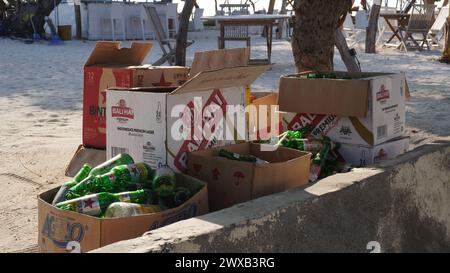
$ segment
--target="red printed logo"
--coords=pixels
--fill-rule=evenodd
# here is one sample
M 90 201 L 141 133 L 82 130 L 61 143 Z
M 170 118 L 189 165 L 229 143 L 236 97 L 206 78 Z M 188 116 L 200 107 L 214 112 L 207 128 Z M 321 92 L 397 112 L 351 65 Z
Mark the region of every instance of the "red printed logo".
M 216 144 L 214 140 L 210 140 L 203 138 L 200 140 L 195 140 L 192 136 L 190 140 L 185 140 L 182 145 L 178 152 L 175 156 L 174 160 L 174 164 L 177 169 L 185 174 L 187 171 L 187 153 L 193 151 L 207 149 L 212 147 Z M 207 106 L 215 104 L 219 107 L 222 113 L 226 113 L 226 109 L 227 103 L 225 99 L 219 90 L 215 89 L 204 105 L 202 113 Z M 187 110 L 193 112 L 194 105 L 192 101 L 187 104 Z M 191 128 L 192 135 L 194 131 L 194 126 L 193 122 L 188 120 L 186 124 L 190 124 Z M 212 128 L 212 132 L 215 132 L 216 128 Z
M 389 99 L 390 95 L 389 92 L 390 91 L 386 89 L 385 85 L 381 85 L 380 90 L 376 95 L 377 101 L 381 101 L 384 100 Z
M 112 112 L 112 117 L 125 118 L 130 119 L 134 119 L 134 112 L 132 108 L 127 107 L 126 102 L 124 99 L 120 99 L 117 105 L 118 106 L 112 106 L 111 110 Z

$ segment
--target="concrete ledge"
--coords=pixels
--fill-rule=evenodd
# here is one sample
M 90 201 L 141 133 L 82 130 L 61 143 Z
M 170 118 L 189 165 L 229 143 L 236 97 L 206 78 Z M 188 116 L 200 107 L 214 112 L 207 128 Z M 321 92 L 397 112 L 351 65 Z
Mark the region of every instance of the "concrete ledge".
M 356 169 L 350 173 L 334 175 L 315 184 L 260 198 L 223 210 L 173 224 L 147 233 L 141 237 L 131 240 L 119 242 L 99 249 L 92 252 L 370 252 L 366 248 L 368 242 L 375 241 L 380 243 L 382 252 L 450 252 L 450 141 L 442 141 L 422 146 L 398 158 L 384 162 L 371 168 Z

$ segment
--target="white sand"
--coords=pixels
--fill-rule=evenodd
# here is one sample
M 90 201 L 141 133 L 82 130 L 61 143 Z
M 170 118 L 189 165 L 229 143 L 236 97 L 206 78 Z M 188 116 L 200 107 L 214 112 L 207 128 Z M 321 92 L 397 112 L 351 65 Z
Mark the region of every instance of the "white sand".
M 37 204 L 36 195 L 65 181 L 64 170 L 77 147 L 81 143 L 82 93 L 82 66 L 96 42 L 69 41 L 63 46 L 49 46 L 45 43 L 31 44 L 0 38 L 0 114 L 3 118 L 0 127 L 0 251 L 8 252 L 31 247 L 37 243 Z M 450 74 L 450 66 L 441 64 L 435 60 L 440 56 L 440 51 L 401 53 L 391 50 L 384 50 L 382 54 L 358 54 L 364 71 L 377 71 L 406 72 L 413 98 L 407 107 L 407 124 L 412 140 L 413 147 L 450 134 L 450 84 L 447 79 Z M 280 75 L 295 72 L 290 45 L 286 40 L 275 40 L 273 47 L 273 68 L 257 80 L 253 86 L 253 90 L 276 90 Z M 204 33 L 195 33 L 190 36 L 197 41 L 188 50 L 188 65 L 192 62 L 194 51 L 217 49 L 216 34 L 205 37 Z M 262 38 L 253 39 L 253 56 L 263 57 L 265 53 L 265 44 Z M 156 44 L 145 63 L 150 63 L 158 58 L 161 51 Z M 336 70 L 345 70 L 338 54 L 335 59 Z M 236 42 L 233 46 L 244 45 Z

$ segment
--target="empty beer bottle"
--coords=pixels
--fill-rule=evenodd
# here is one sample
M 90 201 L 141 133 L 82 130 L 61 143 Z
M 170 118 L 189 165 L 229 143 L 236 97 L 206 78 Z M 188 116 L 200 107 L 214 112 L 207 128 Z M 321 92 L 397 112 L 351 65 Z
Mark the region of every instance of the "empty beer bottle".
M 173 194 L 175 189 L 176 184 L 176 180 L 175 173 L 167 166 L 162 166 L 156 170 L 156 173 L 154 178 L 152 182 L 153 190 L 156 191 L 159 196 L 159 197 L 163 197 L 163 198 Z
M 73 179 L 63 184 L 60 188 L 58 192 L 55 196 L 52 202 L 52 206 L 62 201 L 64 201 L 65 195 L 67 193 L 68 189 L 74 186 L 78 183 L 85 179 L 89 174 L 91 170 L 92 169 L 90 165 L 86 163 L 82 167 L 74 177 Z
M 175 189 L 174 198 L 174 204 L 175 206 L 179 206 L 188 200 L 191 196 L 191 192 L 187 188 L 183 187 L 179 187 Z
M 319 179 L 322 169 L 323 168 L 327 158 L 328 154 L 329 153 L 331 144 L 329 142 L 325 142 L 324 145 L 323 149 L 318 153 L 317 153 L 315 157 L 311 162 L 309 180 L 311 182 L 315 182 Z
M 145 205 L 133 203 L 117 202 L 115 202 L 108 206 L 105 213 L 105 218 L 115 218 L 128 217 L 138 215 L 153 213 L 160 212 L 162 209 L 157 205 Z
M 220 149 L 218 155 L 226 158 L 232 160 L 242 161 L 254 163 L 257 162 L 257 158 L 251 155 L 247 155 L 234 153 L 226 150 L 224 149 Z
M 148 183 L 152 180 L 154 173 L 148 165 L 144 163 L 137 163 L 135 164 L 121 165 L 113 168 L 108 172 L 104 174 L 95 176 L 94 178 L 88 181 L 84 184 L 79 184 L 71 188 L 70 187 L 70 192 L 78 195 L 82 195 L 88 192 L 92 193 L 101 192 L 118 192 L 125 191 L 130 184 L 137 184 Z
M 104 192 L 93 194 L 88 195 L 56 204 L 56 207 L 65 210 L 73 211 L 93 216 L 97 216 L 101 215 L 104 210 L 111 204 L 115 202 L 142 203 L 146 203 L 148 196 L 148 192 L 144 190 L 137 190 L 139 191 L 116 193 L 110 193 Z
M 103 163 L 97 166 L 90 171 L 89 176 L 82 181 L 78 183 L 64 192 L 64 200 L 68 200 L 79 197 L 82 195 L 87 193 L 86 186 L 89 183 L 98 175 L 104 174 L 108 172 L 116 166 L 123 165 L 133 164 L 135 162 L 130 155 L 124 153 L 118 155 Z M 76 187 L 76 192 L 72 191 L 72 187 Z

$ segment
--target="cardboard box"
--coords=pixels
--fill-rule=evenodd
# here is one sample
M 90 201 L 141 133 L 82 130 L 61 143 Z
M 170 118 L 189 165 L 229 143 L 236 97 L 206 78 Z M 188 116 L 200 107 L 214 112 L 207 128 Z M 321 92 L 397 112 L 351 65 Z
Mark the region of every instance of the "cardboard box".
M 96 166 L 106 161 L 106 151 L 101 149 L 86 148 L 82 145 L 79 145 L 74 155 L 65 170 L 65 175 L 69 177 L 74 177 L 85 163 L 89 164 L 91 166 Z
M 227 117 L 227 107 L 235 105 L 245 106 L 245 86 L 250 84 L 262 73 L 267 70 L 269 66 L 249 66 L 226 68 L 217 70 L 200 72 L 184 84 L 174 90 L 170 89 L 153 88 L 109 89 L 107 93 L 107 159 L 119 153 L 127 152 L 138 162 L 142 161 L 155 168 L 166 163 L 175 171 L 186 172 L 187 168 L 187 152 L 235 143 L 236 139 L 246 140 L 246 125 L 245 112 L 237 111 L 242 118 L 235 122 Z M 228 139 L 225 132 L 228 127 L 232 137 L 239 127 L 243 133 L 237 137 Z M 210 129 L 212 134 L 206 137 L 201 131 L 206 128 Z M 223 117 L 216 119 L 217 124 L 213 125 L 209 122 L 211 117 Z M 190 116 L 196 118 L 196 111 L 201 119 L 193 121 Z M 196 139 L 193 132 L 201 132 Z
M 40 252 L 56 252 L 60 253 L 71 252 L 65 248 L 69 248 L 68 243 L 74 241 L 79 243 L 81 252 L 86 252 L 118 241 L 130 239 L 138 237 L 142 235 L 146 232 L 182 220 L 208 213 L 208 190 L 206 184 L 199 180 L 189 176 L 181 174 L 177 174 L 177 184 L 186 187 L 194 192 L 203 184 L 203 188 L 199 191 L 186 202 L 179 207 L 157 213 L 121 218 L 102 219 L 70 211 L 61 210 L 51 205 L 52 200 L 59 188 L 56 188 L 43 193 L 38 196 L 38 243 Z
M 359 145 L 349 144 L 342 144 L 338 151 L 338 152 L 344 161 L 357 167 L 362 167 L 376 163 L 377 163 L 383 160 L 390 159 L 394 158 L 408 151 L 409 147 L 409 137 L 405 137 L 396 139 L 374 146 Z
M 292 130 L 300 129 L 308 125 L 313 128 L 313 136 L 327 135 L 335 142 L 366 145 L 376 145 L 403 135 L 405 130 L 405 76 L 400 74 L 376 73 L 358 73 L 336 72 L 336 73 L 353 76 L 362 76 L 362 78 L 349 80 L 323 79 L 313 79 L 297 78 L 301 74 L 280 77 L 279 101 L 280 111 L 283 111 L 283 129 Z
M 227 146 L 222 148 L 228 151 L 241 154 L 250 154 L 264 160 L 268 161 L 268 164 L 260 164 L 231 160 L 218 156 L 219 148 L 197 151 L 188 154 L 188 173 L 208 183 L 209 199 L 209 203 L 211 211 L 218 210 L 259 197 L 283 191 L 287 189 L 304 185 L 308 183 L 310 167 L 310 160 L 311 154 L 309 153 L 287 148 L 281 148 L 271 151 L 261 151 L 261 145 L 250 143 L 243 143 Z
M 278 110 L 278 93 L 272 92 L 259 92 L 250 94 L 255 98 L 249 104 L 255 106 L 254 110 L 249 111 L 249 140 L 258 140 L 262 139 L 266 140 L 277 136 L 282 133 L 283 129 L 281 121 L 281 116 Z
M 106 149 L 106 88 L 113 87 L 170 86 L 179 86 L 187 80 L 189 68 L 185 67 L 170 67 L 142 65 L 145 58 L 152 48 L 152 43 L 132 43 L 131 48 L 120 48 L 120 42 L 97 42 L 84 67 L 83 108 L 83 145 L 93 148 Z

